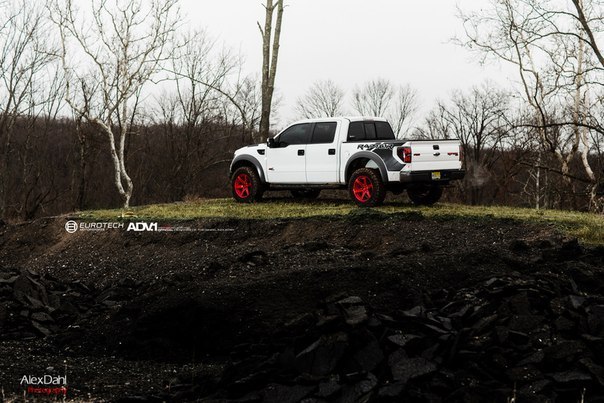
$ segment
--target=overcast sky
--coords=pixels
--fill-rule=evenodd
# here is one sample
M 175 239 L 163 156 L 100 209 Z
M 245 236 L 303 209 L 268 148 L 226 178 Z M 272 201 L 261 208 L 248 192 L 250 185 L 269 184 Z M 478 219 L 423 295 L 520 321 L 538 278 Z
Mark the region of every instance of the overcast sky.
M 423 110 L 428 110 L 436 98 L 446 98 L 451 90 L 468 88 L 489 79 L 505 86 L 507 79 L 506 70 L 493 63 L 483 67 L 476 62 L 477 56 L 452 43 L 451 38 L 462 33 L 461 23 L 457 17 L 456 4 L 465 9 L 472 9 L 486 5 L 484 0 L 430 0 L 416 1 L 386 0 L 286 0 L 276 86 L 282 101 L 279 124 L 284 125 L 295 116 L 294 107 L 296 99 L 316 80 L 332 79 L 350 94 L 355 85 L 377 77 L 389 79 L 394 83 L 409 84 L 419 92 Z M 183 13 L 193 26 L 206 29 L 245 57 L 247 72 L 259 74 L 261 66 L 261 38 L 256 22 L 264 19 L 262 0 L 182 0 Z

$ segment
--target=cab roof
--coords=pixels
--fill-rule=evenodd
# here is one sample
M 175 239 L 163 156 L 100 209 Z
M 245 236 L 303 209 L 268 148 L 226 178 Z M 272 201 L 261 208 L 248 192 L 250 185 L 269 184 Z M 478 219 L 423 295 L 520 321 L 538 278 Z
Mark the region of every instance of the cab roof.
M 319 118 L 305 119 L 294 122 L 293 124 L 307 123 L 326 122 L 343 119 L 348 120 L 351 122 L 362 121 L 382 121 L 387 122 L 387 119 L 382 117 L 364 116 L 337 116 L 335 117 L 329 117 Z

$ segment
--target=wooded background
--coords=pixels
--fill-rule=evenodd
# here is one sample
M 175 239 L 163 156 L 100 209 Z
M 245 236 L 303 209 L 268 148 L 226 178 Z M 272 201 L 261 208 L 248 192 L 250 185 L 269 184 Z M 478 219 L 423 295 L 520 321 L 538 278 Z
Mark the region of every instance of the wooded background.
M 229 196 L 228 167 L 234 149 L 266 140 L 268 127 L 275 129 L 290 122 L 270 125 L 269 119 L 280 106 L 273 99 L 281 27 L 288 29 L 282 1 L 266 1 L 266 19 L 259 27 L 259 50 L 265 55 L 259 77 L 242 75 L 243 59 L 205 31 L 187 32 L 178 22 L 181 18 L 177 0 L 94 0 L 78 9 L 70 0 L 47 0 L 43 6 L 22 0 L 1 1 L 0 50 L 0 216 L 6 220 L 21 220 L 79 210 L 178 201 L 189 198 Z M 518 67 L 517 82 L 503 89 L 490 81 L 452 92 L 420 114 L 421 91 L 408 82 L 395 83 L 372 76 L 348 93 L 330 78 L 309 84 L 307 92 L 297 99 L 295 108 L 299 118 L 333 116 L 349 114 L 387 117 L 400 138 L 460 138 L 468 176 L 445 195 L 448 200 L 463 203 L 603 211 L 604 138 L 603 78 L 604 62 L 598 43 L 604 25 L 603 2 L 582 0 L 555 1 L 495 0 L 478 13 L 459 13 L 467 35 L 458 42 L 482 57 Z

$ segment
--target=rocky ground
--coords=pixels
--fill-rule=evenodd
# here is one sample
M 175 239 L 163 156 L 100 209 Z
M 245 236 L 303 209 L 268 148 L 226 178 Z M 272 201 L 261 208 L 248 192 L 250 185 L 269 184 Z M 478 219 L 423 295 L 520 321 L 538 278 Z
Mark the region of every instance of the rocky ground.
M 66 217 L 0 227 L 0 383 L 5 401 L 23 395 L 19 380 L 26 374 L 68 374 L 68 398 L 90 401 L 241 401 L 245 402 L 504 401 L 515 396 L 517 401 L 546 402 L 604 401 L 604 248 L 586 246 L 565 237 L 549 226 L 494 219 L 427 219 L 418 213 L 386 215 L 371 211 L 357 210 L 343 217 L 259 221 L 245 220 L 206 220 L 182 224 L 196 231 L 139 233 L 114 230 L 68 234 L 64 228 Z

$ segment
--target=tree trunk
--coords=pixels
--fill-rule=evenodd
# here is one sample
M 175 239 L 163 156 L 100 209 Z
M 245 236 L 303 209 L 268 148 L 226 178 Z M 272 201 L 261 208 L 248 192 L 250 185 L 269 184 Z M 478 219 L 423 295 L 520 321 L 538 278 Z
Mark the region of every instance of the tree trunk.
M 124 201 L 123 208 L 126 209 L 130 207 L 130 200 L 132 195 L 133 189 L 133 183 L 130 177 L 127 172 L 126 168 L 125 155 L 125 149 L 129 125 L 125 123 L 120 130 L 119 157 L 119 165 L 120 179 L 122 183 L 125 182 L 126 186 L 122 195 Z M 123 110 L 123 116 L 128 116 L 127 107 L 124 103 Z
M 2 213 L 2 217 L 4 218 L 8 217 L 8 207 L 10 203 L 9 196 L 10 198 L 10 177 L 8 173 L 10 172 L 10 161 L 12 150 L 12 124 L 4 126 L 6 139 L 4 143 L 3 157 L 3 172 L 0 174 L 2 178 L 2 185 L 0 201 L 0 213 Z
M 583 68 L 585 48 L 585 43 L 582 37 L 578 37 L 577 68 L 578 70 L 575 82 L 576 86 L 575 99 L 575 108 L 574 112 L 575 134 L 582 147 L 580 155 L 583 167 L 586 174 L 591 183 L 590 188 L 589 210 L 596 211 L 599 209 L 596 190 L 598 186 L 598 182 L 589 161 L 589 155 L 590 147 L 589 134 L 587 129 L 581 125 L 582 117 L 582 111 L 585 107 L 583 99 L 583 95 L 582 88 L 584 83 L 583 76 L 584 73 Z M 574 3 L 578 11 L 583 10 L 583 0 L 576 0 Z
M 267 0 L 265 7 L 265 22 L 264 29 L 260 28 L 263 39 L 263 54 L 262 77 L 262 102 L 259 134 L 260 138 L 260 142 L 264 141 L 269 135 L 273 93 L 279 52 L 283 10 L 283 0 L 277 0 L 275 5 L 272 0 Z M 274 38 L 272 34 L 273 26 L 273 16 L 275 8 L 277 9 L 277 15 L 274 30 Z
M 536 192 L 535 190 L 536 195 L 535 200 L 535 208 L 536 210 L 540 210 L 541 206 L 540 202 L 541 196 L 541 167 L 540 169 L 541 161 L 541 151 L 539 151 L 536 169 L 536 177 L 535 186 Z
M 88 145 L 87 136 L 82 129 L 80 121 L 78 121 L 76 131 L 78 136 L 79 150 L 79 170 L 78 187 L 76 199 L 76 210 L 83 210 L 85 206 L 86 195 L 88 186 L 86 175 L 88 155 Z

